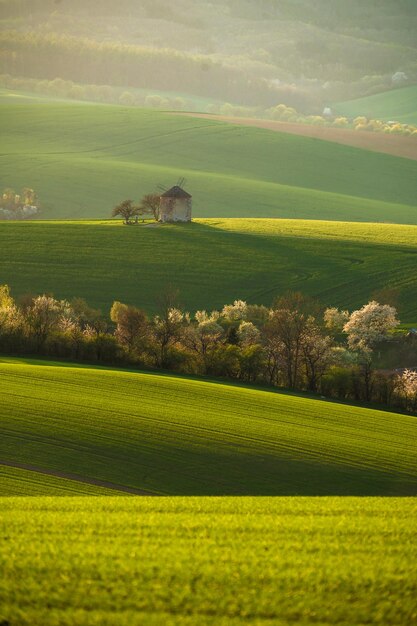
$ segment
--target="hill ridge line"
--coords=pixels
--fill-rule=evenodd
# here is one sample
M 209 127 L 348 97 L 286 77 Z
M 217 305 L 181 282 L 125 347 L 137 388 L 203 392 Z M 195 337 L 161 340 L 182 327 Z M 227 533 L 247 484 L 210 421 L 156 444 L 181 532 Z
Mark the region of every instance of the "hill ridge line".
M 59 478 L 71 480 L 82 483 L 101 487 L 133 495 L 152 496 L 160 495 L 155 493 L 109 482 L 98 479 L 82 477 L 76 474 L 72 473 L 58 471 L 41 468 L 30 464 L 11 462 L 0 459 L 0 466 L 2 466 L 31 471 Z

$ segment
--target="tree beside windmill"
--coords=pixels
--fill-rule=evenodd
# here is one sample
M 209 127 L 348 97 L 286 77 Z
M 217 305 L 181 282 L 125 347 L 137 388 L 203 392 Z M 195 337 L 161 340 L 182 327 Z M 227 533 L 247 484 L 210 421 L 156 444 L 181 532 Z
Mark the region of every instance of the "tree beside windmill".
M 133 200 L 125 200 L 116 206 L 112 212 L 112 217 L 122 216 L 125 225 L 138 224 L 140 218 L 144 223 L 146 215 L 152 215 L 157 222 L 166 223 L 191 222 L 192 216 L 192 196 L 183 189 L 184 179 L 180 179 L 177 184 L 168 190 L 161 186 L 159 188 L 161 193 L 154 193 L 145 195 L 138 205 L 134 205 Z

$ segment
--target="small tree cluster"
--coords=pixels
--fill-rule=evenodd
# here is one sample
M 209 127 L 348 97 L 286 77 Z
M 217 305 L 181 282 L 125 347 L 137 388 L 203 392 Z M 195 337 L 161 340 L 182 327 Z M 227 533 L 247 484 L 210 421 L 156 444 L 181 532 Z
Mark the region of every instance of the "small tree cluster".
M 122 217 L 125 225 L 137 224 L 140 218 L 143 223 L 148 215 L 153 217 L 157 222 L 159 218 L 160 199 L 158 194 L 148 194 L 144 196 L 139 204 L 135 205 L 131 199 L 125 200 L 123 201 L 113 208 L 112 213 L 112 217 Z
M 15 189 L 9 188 L 4 189 L 0 197 L 0 219 L 16 220 L 31 219 L 38 214 L 39 208 L 37 195 L 33 189 L 24 186 L 20 193 L 16 193 Z

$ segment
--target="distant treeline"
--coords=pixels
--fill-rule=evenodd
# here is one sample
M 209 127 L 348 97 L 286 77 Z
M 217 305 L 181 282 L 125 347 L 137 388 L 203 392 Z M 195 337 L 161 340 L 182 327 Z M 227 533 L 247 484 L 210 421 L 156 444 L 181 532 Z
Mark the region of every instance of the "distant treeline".
M 266 80 L 247 76 L 243 71 L 223 65 L 204 55 L 193 55 L 170 49 L 154 49 L 115 43 L 101 43 L 91 40 L 72 37 L 8 31 L 0 33 L 0 72 L 20 76 L 52 80 L 57 77 L 78 82 L 118 86 L 128 88 L 144 88 L 169 91 L 181 91 L 205 97 L 242 102 L 251 105 L 271 105 L 277 102 L 277 91 L 267 84 Z
M 192 98 L 186 98 L 179 96 L 169 96 L 149 93 L 145 94 L 107 85 L 81 84 L 59 78 L 51 80 L 16 77 L 6 74 L 0 74 L 0 87 L 26 91 L 60 98 L 89 101 L 127 106 L 135 106 L 168 111 L 203 111 L 211 114 L 235 117 L 248 117 L 319 126 L 354 129 L 358 131 L 377 132 L 407 136 L 417 137 L 417 129 L 415 125 L 397 122 L 389 124 L 381 120 L 369 119 L 363 116 L 350 119 L 344 116 L 325 115 L 304 115 L 300 113 L 293 107 L 282 104 L 267 108 L 257 107 L 248 107 L 227 103 L 209 103 L 196 107 L 195 102 Z
M 337 0 L 261 0 L 255 3 L 248 0 L 220 0 L 207 3 L 203 0 L 179 0 L 175 3 L 164 0 L 121 0 L 117 3 L 106 0 L 73 1 L 45 0 L 0 0 L 0 26 L 3 30 L 0 40 L 0 72 L 27 77 L 52 80 L 57 77 L 83 84 L 103 84 L 128 89 L 139 88 L 188 93 L 243 105 L 268 107 L 280 102 L 307 114 L 320 113 L 325 104 L 382 92 L 393 87 L 392 76 L 400 70 L 406 76 L 405 85 L 417 82 L 417 63 L 414 45 L 417 22 L 417 3 L 406 0 L 380 0 L 354 0 L 348 3 Z
M 199 311 L 192 317 L 178 305 L 178 293 L 169 289 L 160 297 L 158 314 L 151 318 L 141 309 L 118 302 L 113 303 L 109 319 L 80 299 L 58 301 L 50 295 L 26 296 L 16 303 L 6 284 L 0 288 L 0 352 L 7 354 L 36 354 L 92 362 L 132 366 L 142 368 L 159 368 L 193 375 L 198 374 L 315 393 L 338 399 L 381 403 L 415 412 L 417 408 L 417 371 L 406 369 L 400 372 L 380 371 L 374 369 L 374 354 L 387 342 L 393 344 L 398 352 L 407 350 L 415 354 L 417 336 L 392 335 L 398 323 L 395 308 L 372 301 L 352 313 L 332 308 L 323 311 L 317 302 L 298 293 L 291 293 L 276 299 L 270 308 L 239 301 L 224 306 L 221 311 Z
M 57 0 L 0 0 L 0 14 L 21 29 L 39 32 L 85 36 L 93 40 L 137 43 L 158 48 L 170 47 L 178 50 L 215 55 L 230 67 L 245 64 L 250 60 L 259 64 L 260 76 L 285 80 L 306 77 L 315 79 L 348 82 L 367 76 L 382 75 L 401 69 L 408 71 L 417 70 L 414 48 L 417 23 L 417 6 L 414 0 L 330 0 L 258 0 L 215 0 L 209 4 L 201 0 L 179 0 L 175 3 L 165 0 L 121 0 L 117 3 L 106 0 L 73 0 L 69 3 Z

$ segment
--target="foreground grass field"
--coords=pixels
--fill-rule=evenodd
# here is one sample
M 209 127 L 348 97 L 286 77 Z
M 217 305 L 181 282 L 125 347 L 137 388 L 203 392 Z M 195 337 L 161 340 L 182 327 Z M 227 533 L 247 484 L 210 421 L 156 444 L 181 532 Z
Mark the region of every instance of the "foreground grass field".
M 402 626 L 414 624 L 417 617 L 415 565 L 417 557 L 416 534 L 417 505 L 414 499 L 337 498 L 9 498 L 0 500 L 1 569 L 0 592 L 0 621 L 11 626 L 161 626 L 244 626 L 331 625 L 348 626 L 357 625 Z
M 170 187 L 181 177 L 186 176 L 187 187 L 194 197 L 195 216 L 214 217 L 277 217 L 363 221 L 388 221 L 402 223 L 417 223 L 415 179 L 417 174 L 417 162 L 315 139 L 248 127 L 240 127 L 215 121 L 175 116 L 152 111 L 103 105 L 63 104 L 22 104 L 0 104 L 0 131 L 2 138 L 0 165 L 2 187 L 30 186 L 36 189 L 41 199 L 44 218 L 107 217 L 115 204 L 128 197 L 138 199 L 145 193 L 153 191 L 159 183 Z
M 73 475 L 93 484 L 98 480 L 155 494 L 195 495 L 417 495 L 417 423 L 414 417 L 344 405 L 247 387 L 158 374 L 131 372 L 7 359 L 0 362 L 0 464 L 51 472 L 58 477 Z
M 417 317 L 417 290 L 416 273 L 417 227 L 411 226 L 302 221 L 298 220 L 200 220 L 188 225 L 123 227 L 120 222 L 58 223 L 37 222 L 29 223 L 0 223 L 0 284 L 8 283 L 16 296 L 31 293 L 52 293 L 61 298 L 84 297 L 90 304 L 101 308 L 107 313 L 113 301 L 118 300 L 142 307 L 151 312 L 156 310 L 158 297 L 169 283 L 180 289 L 181 303 L 192 312 L 198 309 L 218 308 L 237 298 L 270 305 L 275 297 L 289 290 L 298 290 L 318 298 L 327 306 L 340 306 L 352 309 L 366 303 L 375 291 L 386 287 L 395 288 L 399 293 L 399 314 L 402 321 L 415 324 Z
M 352 117 L 361 116 L 372 118 L 382 119 L 386 121 L 392 120 L 412 124 L 417 124 L 417 84 L 399 89 L 395 89 L 364 98 L 362 98 L 334 105 L 334 109 L 339 113 Z

